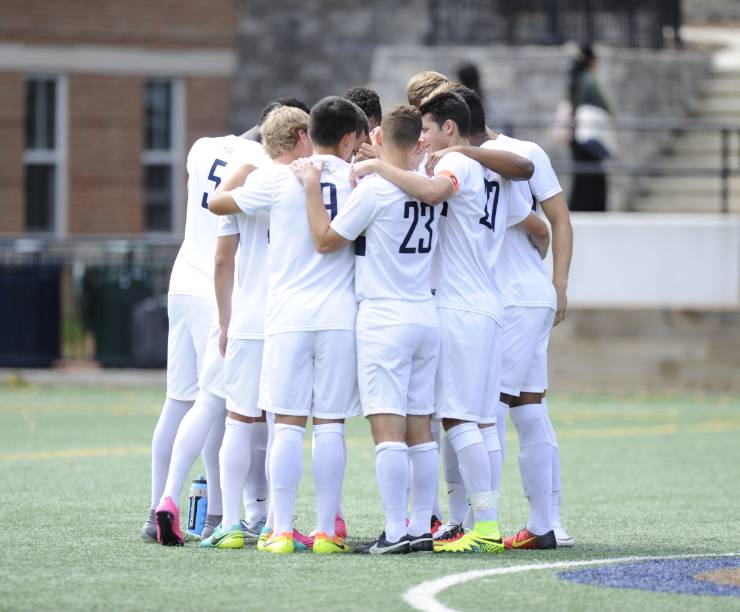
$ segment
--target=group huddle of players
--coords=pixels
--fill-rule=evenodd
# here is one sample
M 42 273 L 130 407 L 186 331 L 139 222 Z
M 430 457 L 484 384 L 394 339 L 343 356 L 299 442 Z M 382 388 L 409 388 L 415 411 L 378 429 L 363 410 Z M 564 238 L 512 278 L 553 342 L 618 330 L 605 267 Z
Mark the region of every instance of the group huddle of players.
M 253 537 L 259 550 L 278 554 L 307 549 L 320 554 L 349 552 L 341 498 L 346 460 L 344 420 L 364 414 L 369 421 L 375 446 L 375 471 L 386 523 L 380 537 L 356 551 L 374 554 L 429 552 L 493 553 L 509 548 L 544 549 L 574 545 L 560 522 L 560 466 L 558 446 L 546 405 L 548 340 L 551 328 L 564 318 L 573 235 L 566 202 L 547 155 L 537 144 L 513 139 L 487 129 L 479 94 L 431 70 L 412 77 L 407 88 L 409 105 L 399 105 L 382 114 L 377 93 L 360 87 L 320 100 L 310 110 L 297 99 L 279 99 L 267 106 L 258 126 L 241 136 L 198 139 L 188 155 L 189 190 L 185 237 L 172 272 L 169 293 L 169 338 L 166 400 L 152 440 L 152 508 L 141 537 L 167 545 L 182 545 L 189 536 L 180 529 L 178 506 L 185 478 L 201 451 L 208 475 L 208 513 L 200 547 L 241 549 Z M 525 529 L 503 539 L 497 522 L 506 420 L 509 412 L 519 435 L 521 477 L 531 512 Z M 313 419 L 312 461 L 317 513 L 315 530 L 305 536 L 293 526 L 296 495 L 303 468 L 303 441 L 308 417 Z M 448 507 L 444 524 L 439 506 L 438 482 L 442 448 Z M 553 276 L 542 262 L 550 246 L 550 230 L 535 212 L 541 207 L 552 229 Z

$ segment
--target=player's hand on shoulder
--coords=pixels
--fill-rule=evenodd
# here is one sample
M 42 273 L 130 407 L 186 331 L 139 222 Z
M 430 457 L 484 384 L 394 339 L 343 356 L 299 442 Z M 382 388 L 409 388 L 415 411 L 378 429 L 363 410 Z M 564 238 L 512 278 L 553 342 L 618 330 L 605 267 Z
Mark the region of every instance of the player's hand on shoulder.
M 434 152 L 430 152 L 427 157 L 427 160 L 425 165 L 425 169 L 428 176 L 433 177 L 434 169 L 439 161 L 447 154 L 455 151 L 455 147 L 453 146 Z
M 301 183 L 306 187 L 313 184 L 319 183 L 323 166 L 323 161 L 319 161 L 317 164 L 313 163 L 309 158 L 300 158 L 291 163 L 291 169 Z
M 376 158 L 377 156 L 375 151 L 372 145 L 365 143 L 363 143 L 360 147 L 356 156 L 355 157 L 355 161 L 358 162 Z
M 349 179 L 352 183 L 353 182 L 377 171 L 378 160 L 373 158 L 358 162 L 353 163 L 350 170 Z

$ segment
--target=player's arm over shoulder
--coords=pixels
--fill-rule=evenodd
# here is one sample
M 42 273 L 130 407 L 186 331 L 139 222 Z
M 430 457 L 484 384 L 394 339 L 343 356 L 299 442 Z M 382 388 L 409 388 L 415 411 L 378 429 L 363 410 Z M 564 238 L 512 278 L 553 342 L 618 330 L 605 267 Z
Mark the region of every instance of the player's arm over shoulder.
M 402 191 L 416 200 L 434 205 L 439 204 L 454 194 L 456 190 L 456 183 L 447 177 L 436 177 L 428 178 L 416 172 L 402 169 L 379 159 L 369 159 L 354 165 L 349 179 L 353 180 L 374 172 L 397 186 Z
M 208 199 L 208 210 L 217 215 L 235 214 L 242 212 L 249 214 L 265 208 L 269 205 L 269 197 L 266 197 L 266 191 L 261 186 L 257 179 L 250 185 L 245 184 L 246 180 L 257 167 L 248 162 L 238 166 L 222 183 L 213 195 Z

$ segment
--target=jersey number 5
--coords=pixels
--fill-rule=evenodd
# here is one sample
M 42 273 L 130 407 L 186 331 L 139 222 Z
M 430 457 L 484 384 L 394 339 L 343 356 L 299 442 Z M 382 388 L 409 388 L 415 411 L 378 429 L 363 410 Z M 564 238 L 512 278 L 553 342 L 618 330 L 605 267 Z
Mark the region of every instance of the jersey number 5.
M 486 195 L 486 201 L 484 211 L 484 215 L 479 219 L 479 223 L 489 228 L 493 232 L 495 232 L 495 220 L 498 203 L 500 187 L 498 181 L 493 180 L 491 181 L 484 179 Z M 489 214 L 489 201 L 491 204 L 491 209 Z M 493 194 L 492 202 L 491 199 L 491 195 Z
M 225 167 L 228 163 L 219 159 L 215 159 L 212 165 L 208 176 L 208 180 L 213 181 L 215 184 L 213 191 L 217 189 L 222 179 L 215 174 L 219 167 Z M 208 207 L 208 200 L 209 196 L 208 192 L 204 192 L 202 197 L 201 206 L 207 209 Z
M 432 224 L 434 220 L 434 209 L 431 205 L 414 201 L 405 201 L 404 216 L 405 219 L 412 218 L 411 225 L 399 249 L 399 253 L 405 254 L 424 253 L 429 253 L 431 250 L 433 234 Z M 424 238 L 418 239 L 418 247 L 409 247 L 408 245 L 413 235 L 420 218 L 428 218 L 424 226 L 428 233 L 428 241 L 425 245 Z

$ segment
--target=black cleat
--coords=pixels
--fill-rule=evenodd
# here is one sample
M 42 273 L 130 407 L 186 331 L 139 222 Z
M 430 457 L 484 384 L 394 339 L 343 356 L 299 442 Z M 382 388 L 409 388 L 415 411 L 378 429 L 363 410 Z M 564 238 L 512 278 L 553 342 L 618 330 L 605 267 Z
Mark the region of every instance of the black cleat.
M 396 542 L 390 542 L 386 540 L 384 531 L 375 542 L 358 548 L 355 552 L 374 555 L 387 554 L 407 554 L 411 552 L 410 548 L 408 535 L 404 535 Z
M 433 553 L 433 543 L 434 541 L 431 533 L 427 533 L 419 536 L 408 535 L 410 552 L 413 553 Z

